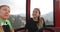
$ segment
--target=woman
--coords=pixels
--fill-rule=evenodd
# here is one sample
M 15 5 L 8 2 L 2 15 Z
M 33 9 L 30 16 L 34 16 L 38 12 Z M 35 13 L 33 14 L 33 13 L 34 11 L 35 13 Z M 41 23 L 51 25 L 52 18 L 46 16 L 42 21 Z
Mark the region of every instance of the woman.
M 14 32 L 14 31 L 11 24 L 9 20 L 6 19 L 8 19 L 10 14 L 10 10 L 9 6 L 5 5 L 1 5 L 0 8 L 0 32 Z
M 37 32 L 40 28 L 44 27 L 44 22 L 43 18 L 39 17 L 41 16 L 41 13 L 39 9 L 38 8 L 34 8 L 33 12 L 32 16 L 33 14 L 33 18 L 29 18 L 31 19 L 27 20 L 26 27 L 27 32 Z

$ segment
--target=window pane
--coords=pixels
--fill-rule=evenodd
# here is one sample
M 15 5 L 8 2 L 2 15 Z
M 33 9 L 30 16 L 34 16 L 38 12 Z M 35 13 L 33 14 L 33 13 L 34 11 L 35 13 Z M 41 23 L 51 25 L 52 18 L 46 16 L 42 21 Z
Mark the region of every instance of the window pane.
M 41 12 L 41 18 L 42 16 L 45 20 L 45 24 L 48 25 L 54 25 L 53 18 L 53 9 L 54 11 L 53 6 L 53 0 L 31 0 L 31 7 L 30 5 L 31 9 L 30 7 L 31 12 L 30 13 L 31 17 L 33 17 L 32 14 L 34 8 L 39 8 Z
M 20 28 L 24 27 L 25 26 L 26 14 L 26 0 L 0 0 L 0 5 L 6 5 L 10 6 L 10 12 L 11 10 L 9 19 L 12 23 L 13 28 L 17 29 Z

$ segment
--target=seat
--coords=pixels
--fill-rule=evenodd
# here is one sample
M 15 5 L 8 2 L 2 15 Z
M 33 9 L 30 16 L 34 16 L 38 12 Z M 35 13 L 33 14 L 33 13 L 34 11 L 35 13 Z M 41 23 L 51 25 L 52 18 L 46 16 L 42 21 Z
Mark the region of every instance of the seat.
M 52 29 L 48 28 L 45 27 L 40 29 L 36 32 L 42 32 L 46 30 L 48 31 L 46 32 L 56 32 Z

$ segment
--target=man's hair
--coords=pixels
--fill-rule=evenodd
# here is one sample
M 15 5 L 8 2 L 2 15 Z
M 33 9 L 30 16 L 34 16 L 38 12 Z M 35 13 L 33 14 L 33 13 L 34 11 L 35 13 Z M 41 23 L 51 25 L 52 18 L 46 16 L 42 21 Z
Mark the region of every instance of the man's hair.
M 9 6 L 7 5 L 2 5 L 1 4 L 0 9 L 3 7 L 8 7 L 9 9 Z

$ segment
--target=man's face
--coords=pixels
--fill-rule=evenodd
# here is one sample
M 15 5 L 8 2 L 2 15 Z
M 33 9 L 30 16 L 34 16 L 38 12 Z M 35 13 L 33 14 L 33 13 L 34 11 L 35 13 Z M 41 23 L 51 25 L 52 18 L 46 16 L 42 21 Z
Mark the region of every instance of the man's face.
M 7 7 L 1 7 L 0 12 L 0 17 L 3 19 L 8 19 L 10 11 L 11 10 Z

